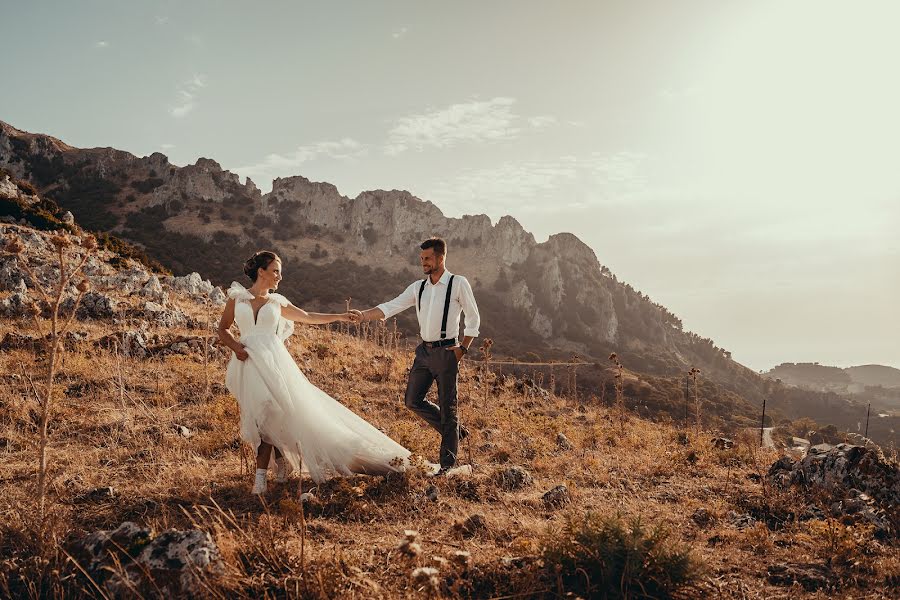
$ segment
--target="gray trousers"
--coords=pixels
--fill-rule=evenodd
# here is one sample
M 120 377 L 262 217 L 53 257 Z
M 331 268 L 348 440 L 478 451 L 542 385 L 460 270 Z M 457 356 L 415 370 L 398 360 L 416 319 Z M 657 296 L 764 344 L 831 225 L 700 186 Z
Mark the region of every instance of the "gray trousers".
M 457 390 L 458 362 L 453 351 L 447 347 L 427 348 L 423 343 L 416 347 L 414 362 L 409 374 L 405 398 L 406 407 L 423 419 L 441 434 L 441 442 L 439 458 L 441 467 L 452 467 L 456 463 L 459 441 L 459 430 Z M 438 396 L 440 407 L 426 400 L 427 393 L 435 379 L 438 386 Z

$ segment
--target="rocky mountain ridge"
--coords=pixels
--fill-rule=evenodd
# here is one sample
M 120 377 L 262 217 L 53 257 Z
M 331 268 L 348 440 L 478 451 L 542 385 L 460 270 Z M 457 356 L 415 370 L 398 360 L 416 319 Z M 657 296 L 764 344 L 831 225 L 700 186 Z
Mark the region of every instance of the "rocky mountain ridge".
M 579 370 L 579 385 L 583 393 L 605 397 L 612 377 L 607 356 L 614 351 L 627 368 L 656 379 L 635 388 L 636 405 L 681 414 L 686 395 L 683 379 L 692 366 L 701 369 L 713 413 L 731 422 L 750 423 L 766 396 L 772 405 L 772 383 L 732 360 L 730 353 L 703 337 L 683 330 L 680 318 L 621 280 L 599 261 L 594 251 L 571 233 L 559 233 L 540 243 L 510 215 L 493 224 L 486 214 L 447 218 L 436 205 L 405 191 L 373 190 L 349 199 L 333 185 L 298 176 L 276 179 L 271 192 L 264 195 L 250 179 L 244 181 L 207 157 L 180 168 L 159 152 L 142 158 L 113 148 L 78 149 L 47 135 L 27 133 L 0 121 L 0 169 L 29 184 L 46 202 L 72 213 L 82 227 L 110 233 L 135 245 L 176 275 L 199 272 L 221 287 L 240 277 L 240 266 L 247 255 L 260 248 L 272 248 L 285 258 L 286 278 L 280 289 L 298 305 L 325 310 L 342 309 L 349 297 L 355 307 L 370 306 L 392 297 L 420 275 L 417 245 L 423 239 L 436 233 L 449 240 L 448 267 L 472 280 L 483 318 L 482 337 L 494 338 L 494 355 L 541 361 L 568 360 L 575 354 L 592 365 Z M 408 311 L 397 318 L 401 331 L 415 335 L 414 316 Z M 784 405 L 784 414 L 792 418 L 803 416 Z
M 497 349 L 519 356 L 527 350 L 561 356 L 573 352 L 600 359 L 612 348 L 631 353 L 635 368 L 672 374 L 697 365 L 713 371 L 748 373 L 710 341 L 681 330 L 681 321 L 660 305 L 615 278 L 589 247 L 572 234 L 557 234 L 541 244 L 512 217 L 503 217 L 494 225 L 486 215 L 444 216 L 438 207 L 405 191 L 369 190 L 352 199 L 340 194 L 335 186 L 298 176 L 276 179 L 271 192 L 263 195 L 250 179 L 244 182 L 211 159 L 201 158 L 192 165 L 176 167 L 160 152 L 141 158 L 112 148 L 77 149 L 49 136 L 26 133 L 0 121 L 0 166 L 51 196 L 88 228 L 110 231 L 144 247 L 175 271 L 199 270 L 210 274 L 219 285 L 238 273 L 237 264 L 211 270 L 191 256 L 163 260 L 173 235 L 186 247 L 192 238 L 207 245 L 247 248 L 274 246 L 286 257 L 291 268 L 313 272 L 349 260 L 357 271 L 374 265 L 394 276 L 365 292 L 351 289 L 347 295 L 369 302 L 381 301 L 417 276 L 416 244 L 429 235 L 441 234 L 450 241 L 449 266 L 474 280 L 480 297 L 492 292 L 496 298 L 486 306 L 488 335 L 492 321 L 512 325 L 522 339 Z M 334 294 L 301 294 L 299 299 L 316 305 L 334 301 Z M 511 307 L 517 313 L 511 320 L 498 317 Z

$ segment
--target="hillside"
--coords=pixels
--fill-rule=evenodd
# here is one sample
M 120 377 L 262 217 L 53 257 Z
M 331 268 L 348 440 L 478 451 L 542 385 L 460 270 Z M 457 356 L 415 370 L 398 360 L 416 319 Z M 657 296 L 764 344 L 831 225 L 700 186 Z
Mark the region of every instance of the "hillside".
M 619 596 L 624 586 L 628 596 L 750 598 L 888 597 L 900 574 L 897 539 L 900 469 L 868 449 L 853 450 L 881 479 L 853 483 L 876 499 L 839 487 L 808 493 L 779 479 L 792 462 L 775 451 L 758 449 L 758 433 L 712 443 L 716 432 L 651 422 L 613 407 L 613 399 L 580 398 L 475 362 L 464 362 L 460 380 L 462 418 L 474 432 L 462 449 L 475 472 L 453 478 L 428 479 L 416 471 L 396 476 L 337 479 L 315 487 L 308 479 L 273 486 L 263 503 L 250 495 L 249 451 L 239 440 L 237 405 L 222 387 L 226 355 L 210 341 L 221 293 L 195 274 L 177 278 L 156 275 L 135 260 L 101 249 L 86 260 L 84 271 L 92 285 L 65 341 L 49 429 L 49 521 L 41 527 L 34 489 L 40 406 L 34 397 L 49 358 L 29 318 L 15 311 L 37 293 L 25 264 L 48 286 L 55 280 L 54 245 L 66 245 L 76 258 L 85 235 L 76 227 L 60 239 L 20 225 L 0 225 L 0 237 L 15 236 L 25 247 L 16 257 L 4 256 L 3 276 L 20 282 L 0 295 L 7 316 L 0 316 L 0 410 L 5 468 L 0 485 L 0 590 L 7 597 L 93 597 L 105 594 L 176 597 L 393 598 L 539 598 Z M 419 455 L 433 461 L 438 440 L 403 407 L 399 394 L 411 354 L 406 340 L 396 345 L 372 328 L 300 327 L 288 343 L 292 354 L 312 381 Z M 627 550 L 640 559 L 612 584 L 602 577 Z M 186 547 L 195 570 L 181 563 Z M 129 556 L 149 561 L 136 567 Z M 115 531 L 112 541 L 98 530 Z
M 851 367 L 844 369 L 850 376 L 853 382 L 867 386 L 873 386 L 892 387 L 896 388 L 900 387 L 900 369 L 882 365 L 863 365 Z
M 788 386 L 827 394 L 830 403 L 838 403 L 843 398 L 849 398 L 851 402 L 858 406 L 872 405 L 876 411 L 900 411 L 900 370 L 882 365 L 868 365 L 844 368 L 825 366 L 814 363 L 783 363 L 764 373 L 763 377 L 775 381 L 779 381 Z M 850 422 L 860 417 L 848 415 Z M 838 422 L 841 418 L 832 416 L 834 422 Z
M 26 133 L 0 121 L 0 165 L 73 213 L 80 224 L 91 230 L 108 231 L 137 244 L 177 274 L 202 270 L 217 284 L 228 284 L 245 255 L 260 247 L 272 247 L 285 257 L 295 278 L 286 284 L 285 292 L 300 303 L 316 307 L 337 304 L 350 296 L 356 305 L 382 302 L 418 276 L 417 244 L 425 237 L 438 233 L 450 241 L 449 266 L 473 280 L 484 315 L 485 335 L 497 338 L 497 352 L 520 358 L 530 351 L 547 358 L 568 358 L 572 353 L 603 360 L 614 348 L 632 368 L 656 375 L 672 376 L 696 366 L 730 389 L 758 380 L 751 371 L 730 360 L 730 355 L 709 340 L 682 330 L 681 319 L 619 279 L 598 261 L 593 251 L 572 234 L 559 234 L 540 244 L 513 217 L 504 217 L 494 224 L 483 214 L 447 219 L 435 205 L 404 191 L 367 191 L 352 199 L 342 195 L 332 184 L 312 182 L 300 176 L 275 180 L 271 193 L 263 195 L 252 181 L 243 182 L 212 160 L 201 157 L 194 165 L 175 167 L 160 152 L 141 158 L 112 148 L 76 149 L 48 136 Z
M 0 166 L 33 190 L 50 211 L 68 211 L 80 225 L 118 240 L 105 245 L 179 276 L 199 271 L 219 286 L 237 278 L 243 259 L 258 248 L 272 248 L 284 257 L 288 277 L 280 289 L 297 304 L 313 309 L 338 309 L 350 297 L 354 307 L 370 306 L 393 296 L 418 275 L 417 244 L 428 235 L 439 234 L 450 240 L 448 267 L 472 279 L 482 316 L 482 336 L 495 339 L 495 356 L 530 362 L 568 361 L 574 354 L 587 364 L 577 369 L 577 387 L 583 395 L 607 399 L 614 391 L 614 374 L 607 358 L 613 351 L 636 377 L 628 382 L 627 404 L 643 414 L 684 419 L 689 402 L 686 373 L 696 366 L 702 374 L 698 389 L 705 405 L 704 417 L 711 424 L 732 430 L 756 425 L 764 398 L 768 401 L 768 419 L 774 423 L 804 417 L 854 430 L 866 407 L 837 396 L 827 399 L 770 382 L 736 362 L 710 339 L 683 330 L 680 318 L 618 278 L 575 235 L 560 233 L 539 244 L 513 217 L 505 216 L 494 225 L 485 214 L 449 219 L 433 204 L 404 191 L 369 191 L 348 199 L 331 184 L 312 182 L 300 176 L 275 180 L 271 193 L 262 194 L 252 181 L 243 182 L 211 159 L 201 158 L 194 164 L 178 168 L 159 152 L 143 158 L 112 148 L 78 149 L 47 135 L 27 133 L 0 121 Z M 869 434 L 882 445 L 898 439 L 893 418 Z M 566 376 L 561 369 L 542 368 L 539 376 L 556 382 L 562 390 Z M 413 314 L 409 310 L 396 320 L 401 333 L 414 334 Z M 31 209 L 29 223 L 42 219 Z M 20 216 L 20 205 L 10 206 Z

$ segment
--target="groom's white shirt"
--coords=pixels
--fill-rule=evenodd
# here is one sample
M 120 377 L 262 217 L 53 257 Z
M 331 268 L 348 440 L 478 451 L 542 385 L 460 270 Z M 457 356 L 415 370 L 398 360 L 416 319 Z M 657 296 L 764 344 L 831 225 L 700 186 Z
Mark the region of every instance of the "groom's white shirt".
M 396 298 L 377 306 L 387 319 L 415 305 L 420 326 L 420 335 L 424 341 L 432 342 L 439 340 L 447 287 L 450 278 L 453 274 L 446 269 L 437 284 L 432 285 L 430 277 L 428 278 L 423 291 L 420 311 L 418 305 L 418 295 L 422 283 L 421 279 L 411 284 Z M 477 337 L 479 333 L 480 317 L 471 286 L 466 277 L 455 275 L 453 281 L 447 324 L 447 338 L 457 337 L 460 326 L 460 316 L 464 312 L 466 321 L 464 336 Z

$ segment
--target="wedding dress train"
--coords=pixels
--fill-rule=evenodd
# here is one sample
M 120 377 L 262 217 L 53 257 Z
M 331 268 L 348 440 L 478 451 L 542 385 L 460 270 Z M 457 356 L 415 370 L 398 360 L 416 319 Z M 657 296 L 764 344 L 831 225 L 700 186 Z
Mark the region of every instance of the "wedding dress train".
M 240 330 L 240 340 L 250 357 L 242 362 L 233 353 L 226 370 L 226 387 L 237 398 L 240 408 L 240 436 L 255 449 L 264 441 L 277 447 L 295 469 L 304 468 L 317 483 L 331 476 L 358 473 L 379 474 L 402 470 L 409 465 L 409 451 L 310 382 L 297 365 L 283 343 L 293 331 L 293 322 L 281 317 L 281 308 L 289 303 L 281 294 L 270 293 L 266 304 L 260 308 L 255 319 L 250 301 L 255 297 L 237 282 L 233 282 L 227 296 L 235 300 L 234 318 Z

